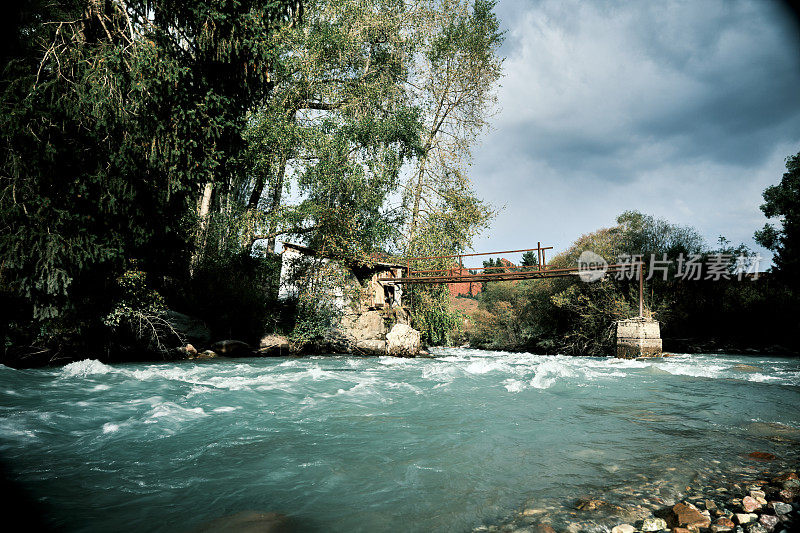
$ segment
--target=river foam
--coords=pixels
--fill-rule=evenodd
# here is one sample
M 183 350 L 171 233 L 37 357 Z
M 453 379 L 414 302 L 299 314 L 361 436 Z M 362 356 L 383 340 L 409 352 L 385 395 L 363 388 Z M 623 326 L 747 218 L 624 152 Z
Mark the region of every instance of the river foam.
M 432 360 L 366 357 L 263 358 L 151 364 L 106 364 L 87 359 L 58 369 L 0 370 L 0 450 L 15 469 L 18 479 L 57 510 L 61 529 L 141 530 L 169 532 L 188 529 L 239 508 L 287 511 L 312 529 L 331 531 L 382 531 L 402 516 L 404 528 L 412 531 L 467 530 L 519 511 L 519 503 L 528 499 L 564 501 L 607 486 L 658 476 L 672 467 L 682 488 L 691 482 L 693 470 L 716 461 L 738 461 L 754 450 L 786 457 L 800 447 L 800 362 L 793 359 L 705 355 L 639 360 L 497 352 L 438 347 Z

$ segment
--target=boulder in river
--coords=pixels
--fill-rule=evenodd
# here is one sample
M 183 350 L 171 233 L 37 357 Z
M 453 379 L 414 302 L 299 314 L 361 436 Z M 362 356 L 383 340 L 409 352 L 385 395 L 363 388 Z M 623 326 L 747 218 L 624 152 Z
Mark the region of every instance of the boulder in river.
M 353 352 L 362 353 L 366 355 L 385 355 L 387 351 L 387 344 L 385 340 L 371 339 L 363 339 L 356 342 Z
M 252 355 L 253 351 L 251 347 L 246 343 L 241 341 L 228 339 L 217 342 L 212 345 L 211 349 L 218 354 L 228 357 L 240 357 Z
M 389 355 L 405 357 L 414 357 L 420 352 L 421 342 L 420 332 L 405 324 L 395 324 L 392 329 L 386 336 L 387 353 Z
M 190 357 L 190 359 L 202 360 L 209 359 L 217 358 L 218 354 L 215 352 L 211 350 L 206 350 L 194 356 Z
M 383 314 L 377 310 L 364 311 L 364 312 L 352 315 L 347 315 L 342 318 L 341 327 L 342 332 L 348 337 L 353 339 L 355 344 L 361 341 L 368 340 L 385 340 L 387 329 Z

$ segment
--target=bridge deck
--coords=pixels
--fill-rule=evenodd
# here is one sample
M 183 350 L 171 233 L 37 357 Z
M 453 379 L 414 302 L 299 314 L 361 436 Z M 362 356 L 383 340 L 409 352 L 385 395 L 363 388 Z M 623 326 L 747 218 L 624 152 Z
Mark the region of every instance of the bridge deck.
M 545 253 L 553 247 L 542 247 L 539 241 L 536 248 L 495 252 L 441 256 L 415 257 L 406 259 L 405 274 L 399 277 L 388 276 L 377 278 L 379 282 L 393 284 L 443 284 L 473 282 L 482 282 L 539 279 L 571 276 L 601 272 L 599 278 L 608 273 L 626 273 L 629 279 L 638 279 L 639 287 L 639 316 L 643 315 L 643 265 L 641 261 L 629 263 L 553 269 L 547 268 Z M 468 269 L 463 266 L 463 257 L 485 256 L 537 251 L 537 265 L 507 266 L 503 265 Z M 456 265 L 445 269 L 412 269 L 413 264 L 434 264 L 444 262 Z
M 480 272 L 464 274 L 462 269 L 439 270 L 433 271 L 411 271 L 409 275 L 401 277 L 382 277 L 377 280 L 386 283 L 413 284 L 456 283 L 517 280 L 551 278 L 571 276 L 598 271 L 605 273 L 623 272 L 632 268 L 630 264 L 617 264 L 594 268 L 540 269 L 536 267 L 517 267 L 504 272 Z M 438 274 L 429 274 L 432 272 L 438 272 Z M 422 275 L 423 272 L 428 275 Z

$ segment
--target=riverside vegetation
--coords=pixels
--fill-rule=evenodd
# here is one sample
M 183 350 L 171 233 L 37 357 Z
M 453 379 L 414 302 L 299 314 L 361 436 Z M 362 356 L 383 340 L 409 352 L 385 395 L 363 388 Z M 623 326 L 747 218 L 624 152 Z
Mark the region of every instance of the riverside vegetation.
M 498 51 L 503 38 L 492 0 L 337 2 L 248 0 L 234 3 L 127 0 L 51 2 L 39 0 L 18 6 L 4 35 L 0 87 L 0 332 L 4 362 L 25 365 L 64 362 L 90 354 L 104 360 L 169 357 L 187 338 L 207 348 L 208 339 L 236 338 L 255 346 L 264 335 L 285 334 L 298 346 L 313 344 L 338 320 L 321 270 L 308 276 L 297 298 L 279 303 L 276 239 L 300 240 L 338 260 L 367 263 L 377 257 L 446 255 L 469 251 L 474 236 L 487 226 L 496 211 L 473 192 L 469 177 L 470 149 L 492 116 L 502 64 Z M 675 349 L 776 345 L 775 350 L 795 350 L 798 309 L 798 215 L 800 162 L 789 156 L 783 181 L 765 191 L 764 213 L 781 221 L 756 233 L 759 242 L 776 253 L 774 270 L 757 282 L 686 283 L 655 280 L 648 283 L 647 304 Z M 463 343 L 492 348 L 576 354 L 609 354 L 613 320 L 634 315 L 631 283 L 608 280 L 588 285 L 565 280 L 489 284 L 480 297 L 482 311 L 466 329 L 444 286 L 424 286 L 415 291 L 412 323 L 428 344 Z M 694 231 L 631 211 L 620 216 L 618 226 L 586 235 L 552 261 L 552 266 L 572 266 L 581 250 L 589 247 L 609 259 L 621 253 L 644 254 L 712 253 Z M 418 268 L 450 268 L 449 263 L 426 261 L 413 265 Z M 718 251 L 748 254 L 723 240 Z
M 25 365 L 62 362 L 89 355 L 108 360 L 170 357 L 170 349 L 186 340 L 185 324 L 205 324 L 215 339 L 236 338 L 253 345 L 266 333 L 284 333 L 300 344 L 312 342 L 337 319 L 318 272 L 292 302 L 277 302 L 276 239 L 300 240 L 338 260 L 368 262 L 377 255 L 464 251 L 492 216 L 493 209 L 475 195 L 468 176 L 470 147 L 491 116 L 502 62 L 497 53 L 503 37 L 490 0 L 433 0 L 409 3 L 396 0 L 324 2 L 320 1 L 159 2 L 132 0 L 48 2 L 39 0 L 16 6 L 0 59 L 0 132 L 0 323 L 4 362 Z M 439 330 L 452 322 L 445 292 L 431 289 L 414 310 L 431 342 L 444 337 Z
M 657 271 L 647 282 L 644 296 L 646 312 L 660 321 L 665 351 L 705 353 L 712 351 L 794 353 L 800 352 L 800 341 L 797 337 L 800 294 L 796 246 L 800 213 L 800 154 L 787 158 L 787 170 L 780 184 L 766 189 L 762 209 L 768 217 L 782 216 L 780 231 L 769 224 L 755 234 L 756 241 L 775 252 L 775 268 L 754 278 L 735 274 L 736 258 L 741 258 L 740 268 L 755 268 L 756 255 L 744 245 L 734 246 L 722 236 L 715 248 L 709 247 L 694 228 L 681 226 L 634 211 L 621 213 L 615 226 L 586 234 L 548 263 L 553 268 L 574 268 L 582 251 L 591 250 L 613 264 L 620 257 L 642 255 L 646 269 L 652 257 L 671 260 L 666 274 Z M 638 315 L 638 281 L 609 276 L 589 284 L 573 278 L 486 283 L 475 298 L 479 302 L 466 313 L 466 325 L 459 333 L 458 340 L 479 348 L 579 355 L 607 355 L 614 352 L 616 321 Z M 694 253 L 703 264 L 718 256 L 729 258 L 730 266 L 725 277 L 715 280 L 688 280 L 678 279 L 679 257 L 688 258 Z M 523 256 L 522 265 L 536 264 L 536 256 Z

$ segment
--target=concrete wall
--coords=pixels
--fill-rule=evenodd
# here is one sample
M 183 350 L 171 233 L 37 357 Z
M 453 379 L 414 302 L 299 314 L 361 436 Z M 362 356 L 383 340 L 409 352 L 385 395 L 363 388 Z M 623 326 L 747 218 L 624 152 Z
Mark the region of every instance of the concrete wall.
M 661 355 L 662 351 L 662 341 L 660 337 L 660 327 L 657 321 L 641 317 L 617 321 L 617 336 L 616 357 L 621 358 L 654 357 Z

